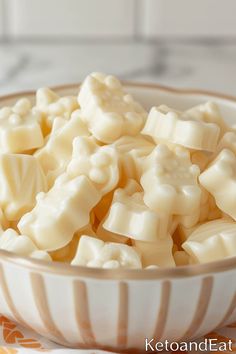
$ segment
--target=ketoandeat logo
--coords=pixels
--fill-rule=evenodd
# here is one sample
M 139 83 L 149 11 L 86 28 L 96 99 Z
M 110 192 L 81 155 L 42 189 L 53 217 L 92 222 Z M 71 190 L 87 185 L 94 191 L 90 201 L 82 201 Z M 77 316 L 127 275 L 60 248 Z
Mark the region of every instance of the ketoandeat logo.
M 145 348 L 146 352 L 155 352 L 170 351 L 175 352 L 180 351 L 187 352 L 185 351 L 192 352 L 190 351 L 197 352 L 195 351 L 204 352 L 233 352 L 232 343 L 232 339 L 227 342 L 220 342 L 216 339 L 206 339 L 203 341 L 196 342 L 192 341 L 186 342 L 171 342 L 167 340 L 160 342 L 154 340 L 153 338 L 151 339 L 145 338 Z

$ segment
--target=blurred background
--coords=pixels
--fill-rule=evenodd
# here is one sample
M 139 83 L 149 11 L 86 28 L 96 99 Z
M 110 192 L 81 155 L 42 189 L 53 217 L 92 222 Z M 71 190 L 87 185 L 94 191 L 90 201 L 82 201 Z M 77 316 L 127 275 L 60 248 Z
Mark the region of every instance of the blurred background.
M 114 74 L 122 79 L 146 82 L 155 82 L 169 86 L 200 88 L 236 95 L 236 0 L 88 0 L 0 0 L 0 94 L 58 84 L 80 82 L 90 71 L 101 71 Z

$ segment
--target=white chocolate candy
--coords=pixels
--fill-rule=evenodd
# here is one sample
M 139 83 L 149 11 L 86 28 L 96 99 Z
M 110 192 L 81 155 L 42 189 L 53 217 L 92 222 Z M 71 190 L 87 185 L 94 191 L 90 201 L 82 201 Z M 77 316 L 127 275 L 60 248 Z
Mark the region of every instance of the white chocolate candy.
M 201 121 L 207 123 L 214 123 L 218 125 L 220 129 L 220 137 L 224 134 L 230 129 L 222 117 L 220 110 L 216 103 L 210 101 L 203 104 L 193 107 L 188 110 L 184 112 L 184 116 L 197 121 Z
M 181 145 L 190 149 L 199 150 L 214 151 L 218 141 L 220 132 L 220 128 L 214 123 L 207 123 L 192 119 L 186 119 L 183 114 L 177 112 L 167 108 L 166 106 L 161 106 L 159 107 L 153 107 L 149 114 L 145 125 L 142 131 L 143 134 L 153 137 L 157 141 L 167 141 L 171 143 Z
M 199 176 L 199 180 L 202 186 L 210 193 L 214 196 L 217 206 L 224 212 L 229 215 L 234 219 L 236 219 L 236 202 L 235 204 L 236 196 L 236 158 L 233 152 L 227 149 L 223 149 L 220 153 L 207 169 Z
M 74 265 L 79 265 L 91 267 L 114 268 L 142 268 L 140 257 L 133 247 L 124 244 L 112 243 L 106 243 L 101 240 L 89 237 L 90 236 L 82 236 L 80 240 L 76 255 L 71 264 Z
M 149 114 L 132 97 L 124 91 L 120 82 L 115 77 L 98 73 L 91 73 L 78 90 L 78 96 L 61 97 L 50 89 L 38 89 L 36 96 L 36 104 L 33 108 L 30 99 L 21 99 L 12 107 L 3 107 L 0 112 L 0 247 L 23 255 L 92 267 L 114 268 L 144 268 L 173 267 L 214 260 L 236 255 L 236 224 L 231 217 L 236 219 L 236 134 L 234 129 L 226 124 L 216 104 L 208 102 L 182 112 L 163 105 L 152 108 Z
M 210 156 L 206 152 L 200 151 L 195 151 L 191 153 L 191 159 L 192 163 L 199 166 L 201 172 L 205 169 L 208 164 L 210 160 Z
M 15 230 L 11 229 L 8 229 L 2 233 L 0 237 L 0 249 L 15 253 L 16 254 L 22 256 L 26 256 L 43 260 L 48 261 L 52 260 L 51 259 L 50 255 L 46 252 L 38 249 L 31 239 L 27 236 L 22 235 L 18 235 L 18 234 Z
M 99 202 L 94 208 L 93 211 L 95 216 L 99 222 L 99 223 L 103 220 L 109 209 L 112 202 L 113 196 L 113 191 L 112 191 L 103 196 L 102 198 Z
M 177 231 L 179 236 L 179 240 L 181 244 L 186 241 L 191 234 L 195 231 L 195 229 L 201 225 L 201 223 L 198 224 L 192 227 L 187 227 L 183 225 L 178 225 Z
M 83 116 L 88 123 L 91 133 L 100 141 L 107 143 L 111 143 L 123 135 L 137 135 L 143 127 L 147 114 L 140 104 L 135 101 L 131 95 L 126 94 L 123 90 L 122 86 L 118 79 L 112 76 L 98 73 L 93 73 L 86 78 L 81 86 L 78 99 L 82 112 Z
M 154 149 L 155 145 L 143 137 L 141 136 L 134 137 L 130 136 L 123 136 L 112 144 L 117 150 L 119 155 L 120 167 L 121 182 L 124 183 L 130 178 L 139 181 L 141 176 L 142 170 L 142 164 L 145 157 L 150 154 L 153 149 Z
M 174 254 L 174 259 L 176 266 L 180 266 L 189 265 L 191 263 L 190 256 L 184 251 L 176 251 Z
M 60 127 L 56 127 L 51 134 L 46 144 L 43 148 L 39 150 L 35 153 L 35 157 L 37 158 L 41 165 L 45 174 L 48 176 L 49 184 L 52 185 L 59 174 L 63 173 L 71 157 L 72 153 L 72 145 L 73 139 L 79 136 L 89 136 L 88 130 L 85 124 L 82 120 L 80 115 L 80 111 L 75 111 L 72 115 L 70 119 L 64 123 L 60 122 Z
M 180 225 L 182 225 L 187 228 L 190 228 L 196 225 L 197 223 L 211 220 L 220 218 L 222 216 L 222 212 L 220 211 L 216 205 L 214 198 L 203 188 L 201 188 L 201 195 L 200 208 L 196 209 L 191 215 L 179 216 L 175 217 Z
M 146 267 L 152 265 L 156 265 L 160 267 L 174 267 L 175 265 L 174 259 L 172 254 L 173 242 L 172 237 L 171 239 L 170 235 L 166 235 L 166 237 L 155 242 L 146 242 L 135 240 L 133 240 L 133 244 L 138 251 L 140 252 L 142 261 L 143 267 Z
M 10 153 L 20 153 L 43 146 L 44 140 L 39 122 L 40 118 L 40 113 L 32 111 L 30 102 L 27 98 L 23 98 L 17 102 L 13 107 L 5 107 L 0 109 L 0 148 L 1 152 Z
M 36 200 L 36 195 L 40 192 L 47 192 L 47 185 L 46 178 L 37 160 L 33 156 L 17 154 L 0 154 L 0 203 L 5 215 L 9 221 L 19 220 L 23 214 L 31 210 L 35 206 Z
M 0 235 L 2 231 L 5 230 L 10 227 L 10 223 L 6 218 L 6 217 L 1 208 L 0 209 Z
M 144 164 L 144 172 L 141 178 L 141 184 L 144 190 L 144 202 L 149 208 L 157 212 L 164 212 L 168 214 L 185 215 L 190 215 L 198 209 L 200 205 L 201 191 L 197 179 L 200 172 L 199 167 L 191 164 L 189 152 L 183 148 L 177 147 L 172 152 L 166 145 L 160 144 L 153 151 L 146 159 L 146 164 Z
M 214 159 L 223 149 L 227 148 L 225 149 L 231 150 L 235 155 L 236 153 L 236 133 L 234 132 L 228 132 L 224 134 L 224 135 L 221 139 L 219 143 L 213 156 L 214 156 Z
M 144 204 L 142 192 L 133 192 L 128 185 L 128 188 L 121 189 L 117 189 L 114 194 L 113 201 L 103 226 L 105 229 L 118 234 L 129 237 L 133 239 L 145 241 L 156 241 L 157 239 L 166 237 L 170 221 L 169 215 L 164 213 L 157 213 L 151 210 Z
M 36 109 L 44 114 L 43 115 L 41 121 L 42 127 L 45 133 L 48 133 L 51 129 L 55 119 L 59 117 L 64 119 L 69 120 L 72 112 L 79 108 L 76 96 L 70 96 L 60 97 L 53 91 L 48 88 L 39 88 L 36 93 Z
M 101 197 L 100 193 L 95 188 L 85 176 L 80 176 L 63 183 L 56 183 L 48 193 L 40 193 L 37 197 L 37 203 L 33 210 L 22 217 L 18 225 L 20 232 L 29 236 L 40 249 L 52 251 L 65 246 L 72 240 L 74 233 L 89 223 L 89 214 L 93 207 L 97 204 Z
M 65 246 L 57 250 L 50 252 L 50 255 L 53 261 L 63 262 L 70 263 L 73 259 L 75 256 L 77 249 L 79 241 L 82 235 L 90 235 L 90 237 L 96 237 L 96 235 L 91 226 L 91 224 L 89 224 L 84 227 L 75 233 L 71 241 Z
M 114 147 L 108 146 L 100 146 L 96 143 L 92 137 L 79 137 L 73 140 L 73 151 L 72 158 L 67 168 L 67 174 L 71 177 L 82 175 L 86 175 L 91 181 L 94 185 L 103 195 L 113 190 L 116 186 L 119 180 L 119 176 L 118 159 L 117 153 Z
M 187 240 L 182 246 L 187 253 L 188 253 L 195 263 L 200 263 L 213 261 L 236 255 L 236 223 L 221 219 L 221 220 L 212 221 L 204 224 L 199 227 L 189 236 Z
M 105 242 L 111 242 L 128 244 L 130 243 L 130 239 L 128 237 L 114 233 L 110 231 L 105 229 L 103 226 L 104 220 L 102 220 L 98 226 L 96 233 L 97 237 Z

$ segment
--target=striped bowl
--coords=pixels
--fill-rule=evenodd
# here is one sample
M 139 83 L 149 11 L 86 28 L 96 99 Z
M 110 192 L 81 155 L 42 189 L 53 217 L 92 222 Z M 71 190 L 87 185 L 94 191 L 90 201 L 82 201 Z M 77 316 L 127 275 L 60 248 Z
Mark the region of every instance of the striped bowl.
M 5 251 L 0 251 L 0 313 L 58 343 L 71 347 L 96 348 L 137 353 L 145 350 L 145 339 L 157 341 L 185 341 L 201 336 L 215 329 L 236 321 L 236 257 L 212 263 L 174 268 L 142 270 L 113 270 L 78 267 L 56 263 L 51 264 L 37 260 L 20 257 Z M 213 100 L 218 104 L 229 123 L 233 123 L 236 115 L 236 100 L 231 97 L 194 90 L 177 90 L 153 85 L 127 84 L 127 89 L 148 108 L 152 105 L 166 104 L 179 109 L 185 109 L 208 100 Z M 21 96 L 33 97 L 33 93 L 22 93 L 1 98 L 0 105 L 8 105 Z M 77 84 L 55 89 L 61 94 L 76 93 Z

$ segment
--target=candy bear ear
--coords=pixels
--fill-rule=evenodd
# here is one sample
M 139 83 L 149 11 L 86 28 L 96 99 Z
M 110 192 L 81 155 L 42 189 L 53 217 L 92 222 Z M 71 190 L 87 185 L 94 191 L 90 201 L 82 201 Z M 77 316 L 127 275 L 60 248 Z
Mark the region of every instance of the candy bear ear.
M 61 97 L 55 93 L 55 92 L 48 88 L 39 88 L 36 93 L 36 101 L 35 110 L 36 110 L 42 113 L 40 121 L 41 127 L 43 131 L 45 136 L 51 132 L 55 119 L 59 117 L 66 120 L 70 119 L 72 112 L 78 109 L 79 107 L 76 96 L 69 96 Z

